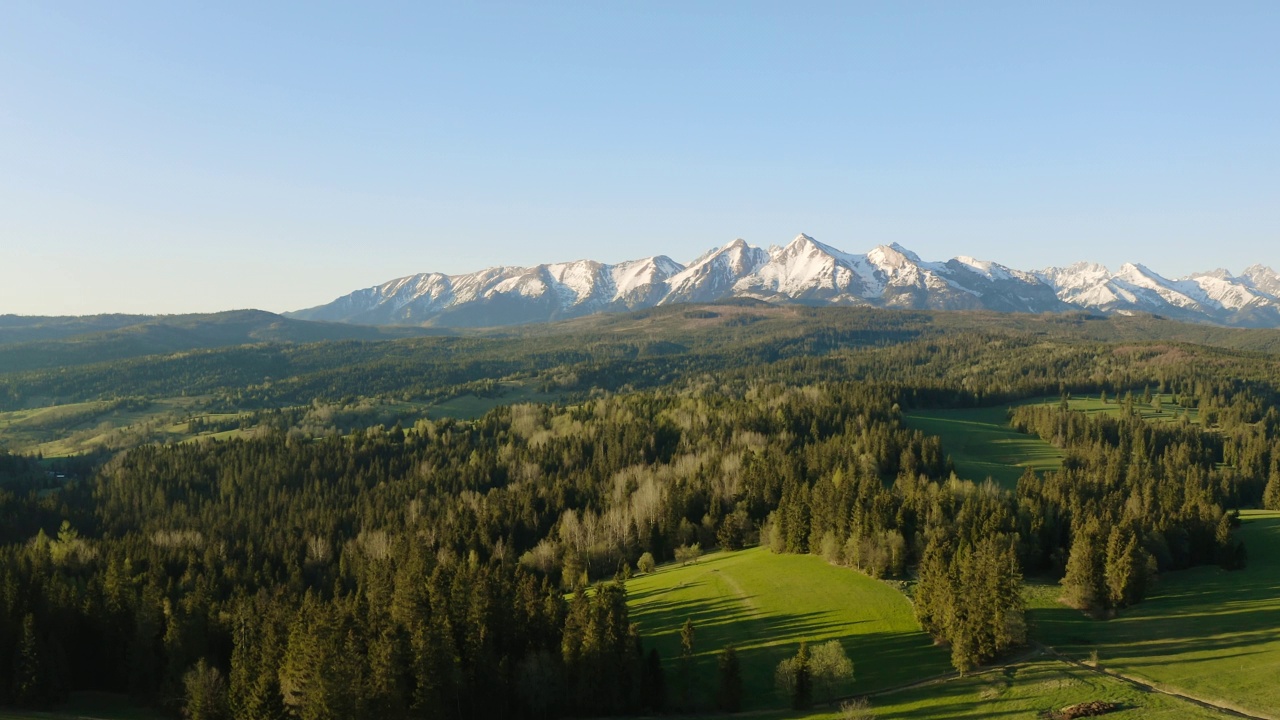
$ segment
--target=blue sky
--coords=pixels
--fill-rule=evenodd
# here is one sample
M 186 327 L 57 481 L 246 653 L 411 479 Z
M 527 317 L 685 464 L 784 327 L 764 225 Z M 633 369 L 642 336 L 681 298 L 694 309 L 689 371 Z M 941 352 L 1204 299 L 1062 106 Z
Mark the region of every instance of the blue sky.
M 587 257 L 608 262 L 662 253 L 682 262 L 739 236 L 759 246 L 785 243 L 800 231 L 852 253 L 897 241 L 930 260 L 969 254 L 1027 270 L 1091 259 L 1112 266 L 1137 260 L 1170 277 L 1221 266 L 1237 272 L 1253 262 L 1280 266 L 1280 3 L 714 2 L 297 3 L 67 2 L 7 0 L 0 13 L 0 313 L 188 312 L 250 307 L 279 311 L 319 304 L 352 290 L 419 271 L 467 272 L 498 263 L 522 265 Z

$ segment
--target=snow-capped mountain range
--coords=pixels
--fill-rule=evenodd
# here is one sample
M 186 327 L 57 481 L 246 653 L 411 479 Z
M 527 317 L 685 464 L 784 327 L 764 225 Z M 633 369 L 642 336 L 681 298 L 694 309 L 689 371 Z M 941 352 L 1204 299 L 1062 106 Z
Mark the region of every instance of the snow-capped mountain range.
M 287 314 L 294 318 L 384 325 L 495 326 L 565 319 L 600 312 L 632 310 L 673 303 L 708 302 L 732 298 L 751 298 L 768 302 L 926 309 L 977 309 L 1033 313 L 1087 310 L 1109 314 L 1150 313 L 1181 320 L 1247 327 L 1280 327 L 1280 273 L 1256 264 L 1237 276 L 1220 269 L 1170 281 L 1140 264 L 1124 264 L 1116 273 L 1095 262 L 1028 272 L 961 255 L 945 262 L 929 262 L 897 244 L 879 246 L 864 254 L 849 254 L 802 234 L 784 246 L 761 249 L 739 239 L 709 251 L 685 266 L 663 255 L 611 265 L 588 260 L 524 267 L 494 267 L 464 275 L 426 273 L 405 277 L 340 297 L 331 303 Z

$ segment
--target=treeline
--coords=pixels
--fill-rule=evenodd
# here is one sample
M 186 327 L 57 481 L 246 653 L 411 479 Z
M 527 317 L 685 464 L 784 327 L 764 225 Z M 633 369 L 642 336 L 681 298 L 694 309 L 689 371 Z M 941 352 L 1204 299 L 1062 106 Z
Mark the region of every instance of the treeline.
M 1057 407 L 1027 406 L 1014 409 L 1011 417 L 1014 428 L 1035 434 L 1067 450 L 1062 470 L 1023 477 L 1018 484 L 1018 504 L 1023 511 L 1024 563 L 1033 570 L 1047 570 L 1064 574 L 1065 597 L 1076 606 L 1099 614 L 1141 601 L 1156 572 L 1216 562 L 1227 568 L 1242 567 L 1246 559 L 1245 547 L 1231 536 L 1233 517 L 1229 509 L 1261 502 L 1267 478 L 1223 464 L 1225 448 L 1247 436 L 1271 445 L 1255 461 L 1261 468 L 1280 458 L 1275 426 L 1265 423 L 1210 431 L 1189 422 L 1148 422 L 1132 409 L 1117 415 L 1086 415 Z
M 364 396 L 432 401 L 467 393 L 484 393 L 487 384 L 515 376 L 558 391 L 655 389 L 710 373 L 751 377 L 760 372 L 792 382 L 819 382 L 832 376 L 819 374 L 820 365 L 846 373 L 840 377 L 898 384 L 905 405 L 993 404 L 1045 393 L 1115 391 L 1136 387 L 1163 373 L 1184 375 L 1194 366 L 1203 382 L 1251 384 L 1253 396 L 1280 380 L 1274 365 L 1255 353 L 1149 340 L 1182 337 L 1227 345 L 1255 345 L 1274 349 L 1273 333 L 1240 333 L 1140 318 L 1101 318 L 1082 316 L 1024 316 L 994 313 L 928 313 L 862 308 L 671 307 L 534 329 L 510 328 L 486 337 L 443 337 L 377 341 L 342 341 L 297 345 L 263 344 L 161 355 L 59 369 L 0 374 L 0 410 L 128 397 L 215 396 L 214 410 L 225 411 L 306 405 L 316 400 L 333 403 Z M 1105 343 L 1132 339 L 1127 347 Z

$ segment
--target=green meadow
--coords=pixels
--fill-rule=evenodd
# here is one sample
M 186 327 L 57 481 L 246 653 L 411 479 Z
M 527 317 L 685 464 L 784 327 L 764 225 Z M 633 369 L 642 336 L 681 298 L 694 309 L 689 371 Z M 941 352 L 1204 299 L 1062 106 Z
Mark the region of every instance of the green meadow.
M 1182 414 L 1186 414 L 1190 423 L 1199 424 L 1201 419 L 1197 408 L 1183 408 L 1177 404 L 1174 395 L 1153 393 L 1151 402 L 1144 402 L 1141 393 L 1135 393 L 1132 399 L 1133 407 L 1143 419 L 1152 422 L 1176 422 Z M 1118 415 L 1124 410 L 1122 400 L 1110 395 L 1104 403 L 1101 396 L 1072 396 L 1068 401 L 1070 409 L 1090 415 L 1097 414 Z M 1057 397 L 1047 397 L 1018 403 L 1020 405 L 1040 404 L 1045 405 L 1058 405 L 1062 400 Z
M 1117 704 L 1118 709 L 1104 717 L 1117 720 L 1206 720 L 1229 717 L 1224 713 L 1203 708 L 1181 699 L 1143 690 L 1132 685 L 1059 660 L 1038 657 L 985 672 L 888 693 L 870 698 L 870 709 L 877 720 L 985 720 L 991 718 L 1036 719 L 1043 713 L 1079 703 L 1098 700 Z M 843 716 L 835 707 L 804 714 L 777 715 L 810 720 L 842 720 Z
M 171 427 L 179 418 L 187 416 L 206 399 L 196 397 L 177 397 L 149 400 L 132 409 L 111 409 L 110 403 L 103 401 L 67 404 L 5 412 L 0 412 L 0 447 L 16 452 L 39 453 L 47 457 L 63 457 L 85 453 L 99 446 L 128 446 L 149 442 L 161 442 L 185 438 L 185 424 L 180 428 Z
M 1159 687 L 1175 688 L 1189 695 L 1227 706 L 1237 706 L 1254 714 L 1273 713 L 1280 703 L 1280 601 L 1280 512 L 1245 511 L 1239 534 L 1249 554 L 1246 569 L 1229 572 L 1212 565 L 1163 574 L 1153 592 L 1142 603 L 1110 620 L 1092 620 L 1057 603 L 1057 586 L 1032 587 L 1031 621 L 1038 640 L 1076 658 L 1096 658 L 1102 666 Z
M 1003 487 L 1013 489 L 1027 467 L 1039 472 L 1060 468 L 1063 455 L 1059 449 L 1035 436 L 1017 432 L 1008 425 L 1007 407 L 1000 407 L 912 412 L 904 417 L 907 425 L 926 434 L 941 437 L 943 451 L 951 458 L 960 477 L 979 482 L 990 478 Z
M 669 565 L 627 582 L 631 614 L 647 644 L 658 648 L 666 669 L 668 698 L 674 705 L 679 699 L 680 631 L 687 618 L 695 624 L 695 662 L 690 684 L 692 702 L 702 710 L 713 706 L 718 653 L 731 643 L 737 649 L 743 669 L 746 710 L 785 706 L 788 700 L 774 692 L 773 672 L 780 661 L 795 654 L 800 642 L 816 643 L 839 639 L 855 667 L 855 679 L 831 690 L 835 697 L 884 689 L 950 671 L 947 651 L 937 647 L 919 628 L 908 600 L 894 587 L 811 555 L 776 555 L 761 547 L 742 551 L 709 555 L 688 566 Z
M 904 416 L 906 426 L 941 438 L 943 451 L 953 460 L 958 477 L 979 482 L 990 478 L 1002 487 L 1014 489 L 1019 477 L 1029 468 L 1037 472 L 1059 469 L 1063 455 L 1061 450 L 1035 436 L 1016 432 L 1008 425 L 1008 406 L 997 407 L 914 411 Z M 1134 407 L 1143 418 L 1152 422 L 1175 422 L 1183 412 L 1193 424 L 1201 421 L 1196 409 L 1185 410 L 1176 404 L 1172 395 L 1153 396 L 1151 403 L 1142 403 L 1140 395 L 1134 397 Z M 1082 396 L 1069 399 L 1069 409 L 1087 414 L 1120 414 L 1124 407 L 1113 397 L 1104 402 L 1099 396 Z M 1018 405 L 1058 405 L 1061 398 L 1041 398 L 1023 402 Z
M 462 395 L 433 404 L 427 410 L 426 415 L 433 419 L 447 418 L 464 419 L 475 419 L 500 406 L 521 403 L 552 403 L 562 399 L 561 394 L 540 392 L 529 383 L 522 381 L 504 381 L 499 383 L 500 389 L 499 393 L 489 396 L 481 396 L 473 394 Z

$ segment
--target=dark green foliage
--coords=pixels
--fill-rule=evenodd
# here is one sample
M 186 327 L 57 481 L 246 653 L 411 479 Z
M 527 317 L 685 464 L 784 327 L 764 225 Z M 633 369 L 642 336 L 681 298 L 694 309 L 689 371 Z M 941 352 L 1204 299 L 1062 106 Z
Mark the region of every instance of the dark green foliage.
M 808 710 L 812 705 L 813 684 L 812 671 L 810 665 L 807 644 L 801 643 L 794 660 L 794 677 L 791 695 L 791 705 L 794 710 Z
M 647 654 L 642 672 L 641 685 L 641 707 L 652 712 L 661 712 L 665 709 L 667 700 L 665 675 L 657 649 L 652 647 Z
M 679 678 L 680 697 L 681 707 L 687 711 L 691 709 L 691 688 L 690 684 L 693 674 L 692 667 L 694 652 L 695 627 L 691 619 L 686 619 L 681 630 L 681 648 Z
M 718 681 L 716 695 L 716 705 L 718 710 L 729 713 L 737 712 L 741 710 L 743 695 L 743 681 L 740 663 L 736 651 L 732 646 L 728 646 L 720 654 L 718 660 Z
M 1021 578 L 1013 538 L 997 534 L 987 535 L 972 541 L 951 538 L 936 530 L 931 535 L 920 564 L 915 606 L 922 628 L 951 645 L 953 667 L 964 673 L 1004 652 L 1025 642 L 1025 604 L 1021 595 Z
M 1276 362 L 1262 356 L 1172 344 L 1103 344 L 1132 322 L 882 312 L 718 308 L 704 337 L 691 342 L 679 310 L 655 310 L 626 320 L 654 324 L 653 338 L 618 331 L 611 318 L 523 335 L 239 347 L 0 377 L 0 407 L 15 408 L 57 397 L 141 404 L 163 394 L 204 393 L 222 410 L 258 409 L 253 439 L 146 447 L 60 464 L 0 454 L 0 701 L 42 704 L 75 690 L 123 692 L 175 712 L 194 691 L 202 712 L 222 676 L 228 715 L 238 718 L 544 717 L 613 714 L 666 707 L 666 684 L 655 652 L 643 656 L 621 583 L 589 586 L 642 559 L 669 562 L 680 547 L 737 547 L 763 538 L 780 551 L 818 553 L 876 576 L 920 576 L 916 600 L 922 624 L 950 643 L 958 665 L 967 669 L 1019 643 L 1021 633 L 1020 572 L 1067 573 L 1104 610 L 1140 601 L 1153 569 L 1244 561 L 1225 508 L 1273 499 L 1280 444 Z M 1086 416 L 1049 407 L 1014 412 L 1013 424 L 1065 449 L 1063 471 L 1024 477 L 1016 493 L 953 481 L 942 443 L 903 426 L 901 408 L 1005 405 L 1019 398 L 1102 391 L 1132 401 L 1146 387 L 1163 388 L 1213 426 Z M 304 415 L 329 401 L 356 408 L 363 397 L 425 401 L 490 392 L 508 377 L 569 397 L 569 405 L 501 407 L 475 420 L 392 421 L 340 435 L 297 427 Z M 813 676 L 807 667 L 796 682 L 811 701 Z M 684 670 L 676 680 L 683 709 L 690 709 Z M 693 661 L 692 621 L 681 668 Z

